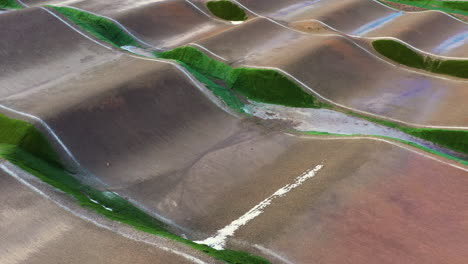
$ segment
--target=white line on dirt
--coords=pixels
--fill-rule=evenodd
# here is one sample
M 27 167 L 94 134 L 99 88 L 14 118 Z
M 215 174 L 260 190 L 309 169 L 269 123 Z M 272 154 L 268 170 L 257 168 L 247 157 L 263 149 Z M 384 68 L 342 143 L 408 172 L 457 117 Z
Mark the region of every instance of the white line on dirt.
M 292 190 L 300 186 L 307 180 L 315 176 L 325 165 L 317 165 L 315 168 L 308 170 L 298 177 L 296 179 L 294 183 L 286 185 L 278 190 L 273 194 L 261 202 L 250 210 L 245 214 L 225 227 L 217 231 L 217 234 L 202 241 L 195 241 L 199 244 L 204 244 L 216 249 L 221 250 L 223 249 L 226 243 L 227 238 L 234 235 L 234 234 L 238 229 L 257 217 L 264 212 L 262 211 L 271 204 L 274 199 L 282 197 Z
M 17 180 L 21 183 L 34 191 L 45 198 L 55 203 L 56 205 L 75 216 L 92 223 L 97 226 L 104 229 L 111 231 L 131 240 L 148 244 L 160 249 L 174 254 L 182 257 L 194 263 L 199 264 L 207 264 L 207 263 L 193 256 L 180 251 L 156 244 L 156 243 L 137 238 L 133 235 L 122 232 L 117 231 L 111 227 L 105 224 L 99 222 L 86 215 L 80 213 L 61 203 L 35 186 L 24 179 L 13 170 L 21 170 L 14 165 L 6 161 L 0 161 L 0 169 Z M 50 188 L 49 184 L 46 186 Z

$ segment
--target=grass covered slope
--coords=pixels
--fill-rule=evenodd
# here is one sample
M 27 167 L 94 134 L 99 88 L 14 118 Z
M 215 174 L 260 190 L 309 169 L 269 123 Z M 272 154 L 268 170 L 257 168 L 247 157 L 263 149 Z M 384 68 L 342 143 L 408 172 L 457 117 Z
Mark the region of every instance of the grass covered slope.
M 220 0 L 218 1 L 210 1 L 207 3 L 207 7 L 211 12 L 214 15 L 222 19 L 232 21 L 244 21 L 248 18 L 244 10 L 232 2 L 227 0 Z
M 442 11 L 445 12 L 463 15 L 468 15 L 468 1 L 451 1 L 431 0 L 387 0 L 385 1 L 410 5 L 422 8 Z
M 432 142 L 447 148 L 461 153 L 468 154 L 468 130 L 453 130 L 443 129 L 421 128 L 414 128 L 400 125 L 396 123 L 389 121 L 363 115 L 351 112 L 347 112 L 347 114 L 371 121 L 371 122 L 389 127 L 396 129 L 413 136 Z
M 181 62 L 211 79 L 223 82 L 227 87 L 239 93 L 252 100 L 266 103 L 277 104 L 294 107 L 308 107 L 315 108 L 320 107 L 320 103 L 311 95 L 303 91 L 300 86 L 286 77 L 274 70 L 242 68 L 234 68 L 228 65 L 213 59 L 197 49 L 192 47 L 181 47 L 170 51 L 159 53 L 155 53 L 155 56 L 166 59 L 172 59 Z
M 21 9 L 24 7 L 22 6 L 14 0 L 0 0 L 0 9 Z
M 468 60 L 443 60 L 423 55 L 401 43 L 397 41 L 381 39 L 382 40 L 376 40 L 372 42 L 374 49 L 384 56 L 400 64 L 410 67 L 425 70 L 430 72 L 462 78 L 468 78 Z
M 230 87 L 253 101 L 275 104 L 294 107 L 311 108 L 320 108 L 320 103 L 316 98 L 302 90 L 302 88 L 294 82 L 278 72 L 273 70 L 265 69 L 235 68 L 231 72 L 228 78 L 227 82 Z
M 243 252 L 228 250 L 216 250 L 204 245 L 200 245 L 171 233 L 166 229 L 166 225 L 142 211 L 126 200 L 112 192 L 102 192 L 83 184 L 63 169 L 58 159 L 58 156 L 46 139 L 35 127 L 24 121 L 12 119 L 0 114 L 0 158 L 5 159 L 54 187 L 72 196 L 80 205 L 92 210 L 103 215 L 112 220 L 133 226 L 137 229 L 145 232 L 168 238 L 185 244 L 193 248 L 204 252 L 217 259 L 228 263 L 265 264 L 270 263 L 266 260 Z
M 49 143 L 47 139 L 31 124 L 27 122 L 10 118 L 0 114 L 0 144 L 10 145 L 15 146 L 35 156 L 40 157 L 46 161 L 55 165 L 61 167 L 61 163 L 58 155 Z
M 47 6 L 52 8 L 57 11 L 77 25 L 84 29 L 94 36 L 101 40 L 109 43 L 117 47 L 126 46 L 131 46 L 140 47 L 140 44 L 117 25 L 108 19 L 75 9 L 73 8 L 65 7 Z

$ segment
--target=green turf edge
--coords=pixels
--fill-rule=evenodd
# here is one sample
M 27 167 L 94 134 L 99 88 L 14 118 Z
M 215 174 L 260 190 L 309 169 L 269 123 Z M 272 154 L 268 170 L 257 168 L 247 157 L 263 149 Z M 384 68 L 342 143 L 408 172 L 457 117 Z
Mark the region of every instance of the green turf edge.
M 23 9 L 24 7 L 14 0 L 0 0 L 0 9 Z
M 119 48 L 123 46 L 130 46 L 141 47 L 141 45 L 132 37 L 123 30 L 117 25 L 111 21 L 106 18 L 88 13 L 83 11 L 68 7 L 60 7 L 49 5 L 45 5 L 48 7 L 53 9 L 58 12 L 78 26 L 100 40 L 109 43 L 115 47 Z
M 59 156 L 51 145 L 46 137 L 42 134 L 31 124 L 25 121 L 10 118 L 0 113 L 0 144 L 9 144 L 14 145 L 36 156 L 40 157 L 46 161 L 58 167 L 63 168 Z
M 233 90 L 241 94 L 247 98 L 255 101 L 294 107 L 299 107 L 320 108 L 322 105 L 315 97 L 307 93 L 296 83 L 275 70 L 263 69 L 241 68 L 234 68 L 210 57 L 196 48 L 188 46 L 184 46 L 165 52 L 155 52 L 154 55 L 159 58 L 175 60 L 184 63 L 196 71 L 206 76 L 211 79 L 223 82 L 227 89 Z
M 98 213 L 112 220 L 127 224 L 139 230 L 180 242 L 194 249 L 202 251 L 214 258 L 229 263 L 264 264 L 271 263 L 260 257 L 252 255 L 246 252 L 229 250 L 217 250 L 205 245 L 200 245 L 171 233 L 166 229 L 166 225 L 145 213 L 126 200 L 114 193 L 108 192 L 102 192 L 83 184 L 62 168 L 46 161 L 33 155 L 24 149 L 13 144 L 6 143 L 0 139 L 0 157 L 7 160 L 52 186 L 72 196 L 82 206 Z M 19 122 L 29 129 L 30 125 L 25 122 L 21 121 Z M 28 130 L 28 133 L 40 133 L 37 131 Z M 106 210 L 103 206 L 113 209 L 112 211 Z M 91 200 L 98 201 L 96 203 Z M 18 120 L 9 119 L 14 121 Z
M 368 116 L 367 116 L 349 111 L 346 112 L 346 114 L 370 121 L 371 122 L 392 128 L 399 130 L 407 134 L 426 140 L 447 148 L 461 153 L 468 154 L 468 130 L 453 130 L 445 129 L 423 128 L 415 128 L 401 125 L 395 122 L 390 121 Z
M 428 9 L 441 11 L 451 13 L 463 15 L 468 15 L 468 2 L 464 1 L 465 2 L 457 1 L 445 1 L 425 0 L 387 0 L 385 1 L 399 3 L 413 6 Z
M 245 11 L 234 3 L 230 1 L 226 0 L 220 0 L 218 1 L 209 1 L 206 5 L 207 7 L 213 15 L 222 19 L 230 21 L 245 21 L 247 18 Z
M 386 39 L 372 41 L 373 48 L 382 55 L 400 64 L 410 67 L 420 69 L 434 73 L 442 74 L 462 78 L 468 78 L 468 60 L 443 60 L 421 54 L 402 43 L 394 40 Z
M 238 112 L 243 112 L 243 104 L 235 95 L 232 91 L 217 84 L 213 81 L 219 80 L 223 81 L 227 87 L 238 92 L 251 100 L 294 107 L 308 107 L 319 108 L 324 107 L 331 108 L 326 104 L 321 102 L 311 95 L 304 92 L 301 87 L 291 80 L 277 72 L 272 70 L 241 68 L 235 68 L 209 57 L 204 53 L 193 47 L 180 47 L 173 50 L 153 54 L 159 58 L 175 60 L 183 66 L 196 77 L 199 81 L 203 83 L 229 106 Z M 398 129 L 423 139 L 431 141 L 445 147 L 461 152 L 466 153 L 468 148 L 463 142 L 467 142 L 467 140 L 461 140 L 462 145 L 453 141 L 452 133 L 458 134 L 458 137 L 462 139 L 466 138 L 467 131 L 423 129 L 398 126 Z M 388 122 L 375 118 L 370 119 L 366 117 L 370 121 L 392 127 L 397 127 L 396 123 Z M 415 60 L 422 65 L 423 63 L 416 54 Z M 88 13 L 73 9 L 73 13 Z M 99 17 L 98 23 L 106 19 Z M 97 31 L 88 31 L 93 35 Z M 105 23 L 112 23 L 110 20 Z M 446 137 L 447 133 L 451 135 Z
M 325 132 L 313 131 L 297 131 L 297 132 L 308 135 L 327 136 L 350 137 L 354 137 L 358 136 L 363 137 L 367 137 L 371 138 L 373 137 L 387 139 L 396 141 L 422 150 L 430 153 L 456 162 L 462 164 L 460 165 L 468 166 L 468 161 L 449 155 L 420 145 L 419 144 L 400 139 L 396 138 L 378 135 L 372 135 L 354 134 L 350 135 L 344 134 L 338 134 Z

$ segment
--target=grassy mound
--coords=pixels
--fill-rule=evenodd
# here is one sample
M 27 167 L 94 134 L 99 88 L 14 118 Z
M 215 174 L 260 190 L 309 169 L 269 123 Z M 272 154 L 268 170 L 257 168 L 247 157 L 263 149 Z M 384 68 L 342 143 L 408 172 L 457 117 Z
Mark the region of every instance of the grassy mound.
M 91 34 L 101 40 L 109 43 L 116 47 L 127 46 L 131 46 L 140 47 L 139 43 L 118 26 L 108 19 L 75 9 L 67 7 L 63 7 L 49 6 L 57 11 L 77 25 Z
M 242 9 L 238 6 L 230 1 L 226 0 L 222 0 L 218 1 L 209 1 L 207 4 L 208 9 L 212 12 L 212 14 L 222 19 L 232 21 L 245 21 L 247 18 L 247 16 L 243 9 Z
M 442 11 L 445 12 L 463 15 L 468 15 L 468 1 L 451 1 L 429 0 L 386 0 L 386 1 L 410 5 L 422 8 Z
M 297 84 L 276 71 L 272 70 L 243 68 L 232 68 L 231 66 L 215 60 L 209 57 L 197 49 L 192 47 L 181 47 L 170 51 L 159 53 L 154 53 L 157 57 L 176 60 L 183 63 L 198 72 L 212 79 L 221 81 L 225 83 L 227 87 L 232 89 L 252 100 L 267 103 L 296 107 L 308 107 L 315 108 L 320 107 L 320 103 L 311 95 L 303 91 Z
M 376 40 L 372 42 L 374 49 L 384 56 L 396 62 L 407 66 L 424 70 L 435 73 L 448 75 L 463 78 L 468 78 L 468 60 L 442 60 L 425 56 L 419 53 L 399 42 L 394 40 Z
M 303 91 L 297 84 L 278 72 L 273 70 L 263 69 L 236 68 L 232 70 L 227 81 L 230 87 L 252 100 L 266 103 L 277 104 L 287 106 L 296 107 L 319 108 L 320 104 L 313 96 Z
M 21 9 L 24 7 L 18 3 L 14 0 L 0 0 L 0 9 Z

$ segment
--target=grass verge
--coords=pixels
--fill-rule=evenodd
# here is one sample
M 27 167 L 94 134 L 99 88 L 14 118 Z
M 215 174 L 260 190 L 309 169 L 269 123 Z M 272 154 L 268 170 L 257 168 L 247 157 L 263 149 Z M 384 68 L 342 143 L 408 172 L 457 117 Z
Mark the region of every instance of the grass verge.
M 209 78 L 222 82 L 229 88 L 239 93 L 252 100 L 267 103 L 277 104 L 294 107 L 303 107 L 318 108 L 322 105 L 315 97 L 303 91 L 301 87 L 286 77 L 274 70 L 244 68 L 235 68 L 211 58 L 194 47 L 180 47 L 170 51 L 159 53 L 155 53 L 156 57 L 175 60 L 181 62 Z
M 219 1 L 210 1 L 207 3 L 207 7 L 211 12 L 214 15 L 222 19 L 230 21 L 244 21 L 248 18 L 244 10 L 232 2 L 227 0 L 221 0 Z
M 23 9 L 23 6 L 18 3 L 14 0 L 0 0 L 0 9 Z
M 0 157 L 7 160 L 52 186 L 70 195 L 77 200 L 80 205 L 85 207 L 105 216 L 109 219 L 133 226 L 137 229 L 145 232 L 164 237 L 183 243 L 195 249 L 202 251 L 211 256 L 226 263 L 265 264 L 270 262 L 262 258 L 248 254 L 250 253 L 228 250 L 216 250 L 204 245 L 200 245 L 171 233 L 166 229 L 166 225 L 142 211 L 123 198 L 112 192 L 102 192 L 83 184 L 63 169 L 58 160 L 58 156 L 46 139 L 42 134 L 29 123 L 19 120 L 12 119 L 0 114 Z
M 468 154 L 468 130 L 453 130 L 443 129 L 421 128 L 414 128 L 397 124 L 397 123 L 389 121 L 363 115 L 352 112 L 347 112 L 347 114 L 370 121 L 374 123 L 382 125 L 396 129 L 413 136 L 426 140 L 447 148 L 461 153 Z
M 130 46 L 141 47 L 141 45 L 117 25 L 108 19 L 72 8 L 66 7 L 49 6 L 48 7 L 52 8 L 70 20 L 77 25 L 97 38 L 108 43 L 109 43 L 118 48 L 122 46 Z
M 372 42 L 374 49 L 384 56 L 398 63 L 414 68 L 425 70 L 430 72 L 462 78 L 468 78 L 468 60 L 442 60 L 423 55 L 401 43 L 394 40 L 386 40 L 382 39 L 380 40 L 376 40 Z
M 449 13 L 464 15 L 468 15 L 468 1 L 449 1 L 427 0 L 386 0 L 386 1 L 404 4 L 418 7 L 428 9 L 437 10 Z

